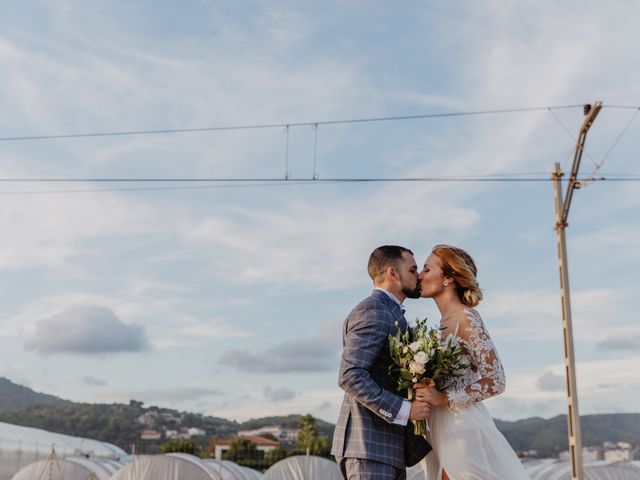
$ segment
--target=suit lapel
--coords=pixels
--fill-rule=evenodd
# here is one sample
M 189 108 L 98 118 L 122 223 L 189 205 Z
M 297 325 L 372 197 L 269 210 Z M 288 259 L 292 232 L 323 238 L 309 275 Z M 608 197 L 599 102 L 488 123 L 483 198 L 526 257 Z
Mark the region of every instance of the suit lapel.
M 396 321 L 399 323 L 400 329 L 403 333 L 408 327 L 408 325 L 403 312 L 398 304 L 389 297 L 384 291 L 378 290 L 373 290 L 372 296 L 378 299 L 384 303 L 389 309 L 395 322 Z

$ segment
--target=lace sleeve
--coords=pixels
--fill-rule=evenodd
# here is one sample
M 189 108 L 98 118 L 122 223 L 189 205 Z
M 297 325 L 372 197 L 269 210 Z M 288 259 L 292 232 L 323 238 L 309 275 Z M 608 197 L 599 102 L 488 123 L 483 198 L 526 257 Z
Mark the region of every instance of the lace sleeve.
M 467 308 L 465 318 L 460 322 L 458 334 L 462 339 L 470 355 L 471 365 L 476 371 L 476 376 L 480 378 L 470 385 L 463 388 L 447 391 L 450 407 L 455 408 L 474 402 L 478 402 L 504 392 L 506 383 L 503 367 L 493 343 L 478 313 Z

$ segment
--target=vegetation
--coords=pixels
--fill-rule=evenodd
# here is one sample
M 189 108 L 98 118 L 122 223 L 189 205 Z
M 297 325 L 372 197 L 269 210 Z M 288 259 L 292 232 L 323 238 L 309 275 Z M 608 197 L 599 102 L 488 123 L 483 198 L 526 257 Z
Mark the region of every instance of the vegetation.
M 299 427 L 300 429 L 298 436 L 295 453 L 315 455 L 325 457 L 329 457 L 331 448 L 330 441 L 327 436 L 318 436 L 317 420 L 312 415 L 306 415 L 301 419 Z
M 511 422 L 496 420 L 496 425 L 516 451 L 536 450 L 541 457 L 555 457 L 559 452 L 567 450 L 567 422 L 565 414 L 548 419 L 533 418 Z M 640 414 L 601 414 L 581 416 L 582 438 L 583 446 L 601 446 L 605 441 L 620 442 L 627 442 L 635 446 L 640 446 Z
M 329 456 L 330 440 L 333 434 L 334 425 L 307 415 L 294 415 L 253 419 L 240 423 L 220 418 L 162 408 L 155 406 L 145 407 L 143 402 L 132 400 L 127 404 L 97 404 L 73 403 L 17 385 L 4 378 L 0 378 L 0 421 L 113 443 L 128 451 L 132 444 L 141 445 L 140 434 L 143 429 L 154 429 L 162 433 L 186 427 L 195 427 L 205 430 L 206 436 L 193 438 L 196 453 L 212 456 L 210 437 L 236 435 L 239 430 L 252 430 L 271 425 L 301 429 L 296 445 L 285 445 L 262 457 L 262 451 L 254 458 L 247 458 L 239 462 L 255 468 L 263 468 L 258 465 L 270 465 L 291 454 L 306 454 L 307 450 L 314 455 Z M 567 427 L 566 416 L 562 415 L 550 419 L 532 418 L 511 422 L 496 420 L 496 425 L 516 451 L 536 450 L 541 457 L 551 457 L 567 449 Z M 618 442 L 627 442 L 636 447 L 640 446 L 640 414 L 603 414 L 582 416 L 583 446 L 601 446 L 605 441 Z M 162 448 L 178 450 L 192 447 L 169 441 L 162 444 Z M 250 450 L 241 450 L 239 445 L 235 456 L 241 456 Z M 156 442 L 156 450 L 161 448 L 160 442 Z
M 70 404 L 72 403 L 54 396 L 36 392 L 24 386 L 18 385 L 3 377 L 0 377 L 0 413 L 7 411 L 11 411 L 25 408 L 32 405 L 61 405 Z
M 161 445 L 160 452 L 164 454 L 173 452 L 186 453 L 196 455 L 199 453 L 199 448 L 195 441 L 191 440 L 181 439 L 171 439 Z
M 109 405 L 101 404 L 86 404 L 82 403 L 56 406 L 38 405 L 30 406 L 23 410 L 15 412 L 6 412 L 0 415 L 0 421 L 29 427 L 33 427 L 70 435 L 91 438 L 115 444 L 128 451 L 129 446 L 136 443 L 143 426 L 136 420 L 141 414 L 141 410 L 130 405 L 116 404 Z

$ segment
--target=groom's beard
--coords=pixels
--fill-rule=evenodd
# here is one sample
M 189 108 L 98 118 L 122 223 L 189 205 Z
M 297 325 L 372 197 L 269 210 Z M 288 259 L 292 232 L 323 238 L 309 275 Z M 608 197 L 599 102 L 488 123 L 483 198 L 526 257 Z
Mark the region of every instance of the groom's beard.
M 416 287 L 412 289 L 408 287 L 403 286 L 402 289 L 403 294 L 408 298 L 416 299 L 421 297 L 421 287 L 419 281 L 416 285 Z

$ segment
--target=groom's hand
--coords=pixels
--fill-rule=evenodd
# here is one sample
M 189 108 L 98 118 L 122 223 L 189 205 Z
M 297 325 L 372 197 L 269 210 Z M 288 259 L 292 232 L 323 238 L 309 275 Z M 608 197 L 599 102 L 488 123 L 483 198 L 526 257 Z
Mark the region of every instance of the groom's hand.
M 409 420 L 424 420 L 428 418 L 430 414 L 431 408 L 430 404 L 422 401 L 416 400 L 411 401 L 411 408 L 409 418 Z

